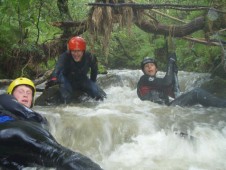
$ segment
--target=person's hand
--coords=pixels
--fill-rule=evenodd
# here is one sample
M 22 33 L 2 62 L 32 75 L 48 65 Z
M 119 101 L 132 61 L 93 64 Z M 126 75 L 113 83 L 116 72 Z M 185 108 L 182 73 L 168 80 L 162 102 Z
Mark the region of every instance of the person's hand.
M 47 81 L 45 89 L 49 89 L 48 88 L 57 84 L 58 84 L 58 81 L 56 77 L 52 77 L 51 79 Z
M 168 58 L 169 62 L 176 63 L 177 60 L 176 55 L 175 53 L 170 53 L 168 56 Z

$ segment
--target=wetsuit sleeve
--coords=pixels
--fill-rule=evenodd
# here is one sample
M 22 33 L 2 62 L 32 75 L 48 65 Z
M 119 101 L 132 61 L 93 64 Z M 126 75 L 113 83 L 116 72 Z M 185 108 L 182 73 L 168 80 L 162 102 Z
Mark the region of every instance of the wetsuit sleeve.
M 59 58 L 57 62 L 53 72 L 51 76 L 53 77 L 57 77 L 57 79 L 59 75 L 64 69 L 64 62 L 67 55 L 67 52 L 66 52 L 62 54 Z
M 97 58 L 91 54 L 90 56 L 91 58 L 91 68 L 90 79 L 94 82 L 96 82 L 98 71 L 98 65 Z
M 21 104 L 11 95 L 6 94 L 2 94 L 1 96 L 0 94 L 0 104 L 5 110 L 9 111 L 13 115 L 15 119 L 26 120 L 34 121 L 35 122 L 39 123 L 47 128 L 48 126 L 48 122 L 46 118 L 41 116 L 40 114 L 25 106 Z

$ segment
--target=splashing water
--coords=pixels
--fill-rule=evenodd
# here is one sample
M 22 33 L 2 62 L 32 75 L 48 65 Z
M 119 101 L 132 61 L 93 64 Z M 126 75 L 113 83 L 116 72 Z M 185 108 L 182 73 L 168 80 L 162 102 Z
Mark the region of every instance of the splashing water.
M 226 169 L 226 109 L 197 106 L 183 108 L 178 106 L 174 107 L 163 106 L 147 101 L 142 101 L 137 97 L 136 90 L 136 84 L 142 73 L 137 70 L 113 70 L 108 74 L 117 75 L 117 81 L 113 81 L 103 88 L 107 94 L 107 99 L 102 102 L 98 102 L 91 100 L 84 103 L 67 105 L 62 105 L 55 107 L 51 106 L 45 107 L 35 106 L 35 110 L 46 116 L 50 123 L 51 127 L 51 132 L 55 137 L 59 143 L 83 154 L 89 157 L 102 166 L 106 170 L 190 170 L 222 170 Z M 199 86 L 201 82 L 207 80 L 209 76 L 206 74 L 179 72 L 179 81 L 183 91 Z M 182 131 L 185 135 L 179 135 Z M 160 72 L 160 76 L 165 74 Z

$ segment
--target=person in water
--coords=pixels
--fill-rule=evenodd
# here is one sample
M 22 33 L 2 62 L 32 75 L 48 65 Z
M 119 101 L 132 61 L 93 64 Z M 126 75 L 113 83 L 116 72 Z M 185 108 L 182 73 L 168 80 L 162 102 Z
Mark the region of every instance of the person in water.
M 96 83 L 97 76 L 98 70 L 97 58 L 90 53 L 91 52 L 86 51 L 86 42 L 83 38 L 79 36 L 75 36 L 70 39 L 68 43 L 68 50 L 63 53 L 58 60 L 54 70 L 49 81 L 47 82 L 46 87 L 47 88 L 54 84 L 59 84 L 60 88 L 60 92 L 63 103 L 70 103 L 73 97 L 73 94 L 78 90 L 82 91 L 86 93 L 93 98 L 97 100 L 103 100 L 106 96 L 105 91 L 104 93 Z M 90 78 L 86 75 L 90 72 Z
M 176 64 L 176 54 L 171 52 L 168 56 L 168 61 L 167 72 L 163 78 L 156 77 L 156 72 L 157 74 L 158 68 L 157 61 L 153 58 L 147 57 L 142 60 L 141 65 L 141 69 L 144 74 L 140 78 L 137 85 L 137 93 L 138 97 L 142 100 L 148 100 L 156 103 L 174 106 L 176 105 L 183 106 L 190 106 L 198 104 L 208 107 L 210 106 L 215 107 L 226 107 L 226 100 L 219 98 L 200 88 L 196 88 L 181 95 L 177 97 L 176 96 L 174 91 L 176 83 L 175 76 L 178 72 Z M 172 97 L 174 100 L 170 101 L 168 97 Z
M 31 109 L 34 103 L 34 98 L 36 90 L 33 82 L 29 79 L 21 77 L 14 80 L 9 86 L 7 90 L 7 94 L 1 94 L 0 97 L 0 169 L 20 170 L 26 167 L 38 167 L 55 168 L 59 170 L 80 170 L 84 169 L 97 170 L 101 170 L 101 168 L 98 164 L 94 163 L 91 159 L 77 152 L 75 152 L 59 144 L 50 133 L 48 130 L 48 122 L 46 118 Z

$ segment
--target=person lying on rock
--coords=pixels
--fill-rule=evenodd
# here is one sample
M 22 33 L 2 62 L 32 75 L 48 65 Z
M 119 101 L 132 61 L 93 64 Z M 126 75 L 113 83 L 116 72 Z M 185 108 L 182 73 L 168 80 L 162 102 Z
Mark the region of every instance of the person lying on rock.
M 26 167 L 38 167 L 55 168 L 58 170 L 81 170 L 85 169 L 96 170 L 101 170 L 101 167 L 89 158 L 77 152 L 75 152 L 59 144 L 50 133 L 48 129 L 49 124 L 46 118 L 31 109 L 34 103 L 34 98 L 36 90 L 33 82 L 29 79 L 21 77 L 14 80 L 9 86 L 7 90 L 7 94 L 1 94 L 0 97 L 0 169 L 20 170 Z
M 60 87 L 60 91 L 62 102 L 66 104 L 72 102 L 74 92 L 77 90 L 83 91 L 93 98 L 97 100 L 103 100 L 106 96 L 105 92 L 96 84 L 97 75 L 98 73 L 98 69 L 97 58 L 90 53 L 91 52 L 86 51 L 86 42 L 83 38 L 79 36 L 75 36 L 70 39 L 67 45 L 69 49 L 63 53 L 60 57 L 51 76 L 46 85 L 46 89 L 58 83 Z M 90 78 L 86 75 L 90 72 Z
M 200 104 L 206 107 L 212 106 L 213 107 L 218 107 L 222 108 L 226 107 L 226 101 L 213 95 L 201 88 L 196 88 L 183 94 L 176 97 L 174 90 L 176 85 L 175 75 L 178 72 L 176 64 L 176 54 L 171 52 L 168 56 L 168 61 L 167 72 L 163 78 L 156 77 L 156 72 L 157 74 L 158 68 L 157 62 L 154 58 L 148 57 L 144 58 L 141 63 L 141 69 L 144 74 L 140 78 L 137 85 L 137 93 L 138 97 L 142 100 L 148 100 L 156 103 L 168 105 L 173 106 L 177 105 L 182 106 L 190 106 Z M 170 97 L 174 98 L 174 100 L 170 101 L 169 98 Z

